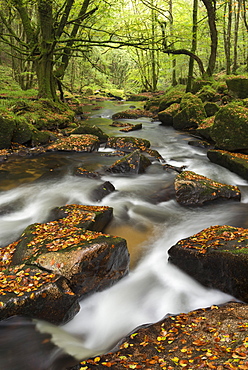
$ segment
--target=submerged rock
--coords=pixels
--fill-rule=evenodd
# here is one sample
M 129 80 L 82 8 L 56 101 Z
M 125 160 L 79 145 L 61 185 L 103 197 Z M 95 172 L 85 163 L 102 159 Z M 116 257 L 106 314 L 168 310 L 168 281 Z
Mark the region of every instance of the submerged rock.
M 108 207 L 69 205 L 54 209 L 50 216 L 51 221 L 47 223 L 30 225 L 24 231 L 19 240 L 0 250 L 0 318 L 6 318 L 13 315 L 23 315 L 43 319 L 57 324 L 66 322 L 76 314 L 79 308 L 78 299 L 110 286 L 127 274 L 129 265 L 129 254 L 124 239 L 111 236 L 97 231 L 85 230 L 90 229 L 95 230 L 104 228 L 112 217 L 112 209 Z
M 227 151 L 219 150 L 208 150 L 207 155 L 211 162 L 216 163 L 224 167 L 237 174 L 243 178 L 247 180 L 248 180 L 248 155 L 243 154 L 239 153 L 232 153 Z
M 151 165 L 151 161 L 146 157 L 142 154 L 141 154 L 139 150 L 136 150 L 131 153 L 118 160 L 111 166 L 106 170 L 107 172 L 116 173 L 120 173 L 137 174 L 144 173 L 147 167 Z
M 183 205 L 189 206 L 194 205 L 201 205 L 206 202 L 212 201 L 218 199 L 235 199 L 240 200 L 241 195 L 240 191 L 237 186 L 228 185 L 216 182 L 204 176 L 195 173 L 191 171 L 184 171 L 175 177 L 175 184 L 176 198 L 177 202 Z
M 218 289 L 235 297 L 245 302 L 248 302 L 248 278 L 247 274 L 248 264 L 248 229 L 232 227 L 233 226 L 220 226 L 216 225 L 206 229 L 190 237 L 181 240 L 169 249 L 169 261 L 178 267 L 204 285 L 213 288 Z

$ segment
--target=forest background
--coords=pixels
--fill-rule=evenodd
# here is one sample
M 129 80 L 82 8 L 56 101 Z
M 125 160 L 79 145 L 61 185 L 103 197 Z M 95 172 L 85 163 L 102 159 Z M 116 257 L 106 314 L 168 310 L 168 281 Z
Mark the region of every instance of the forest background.
M 166 1 L 156 0 L 132 0 L 128 1 L 116 0 L 65 0 L 0 0 L 0 66 L 11 68 L 11 73 L 22 90 L 29 91 L 32 95 L 32 89 L 38 90 L 38 97 L 56 100 L 63 99 L 64 90 L 86 94 L 91 94 L 99 90 L 116 92 L 123 95 L 145 91 L 165 90 L 168 86 L 180 83 L 187 84 L 187 92 L 192 90 L 192 79 L 203 78 L 210 79 L 215 75 L 245 74 L 248 70 L 248 60 L 247 35 L 248 29 L 246 0 L 228 0 L 224 1 L 206 0 L 170 0 Z

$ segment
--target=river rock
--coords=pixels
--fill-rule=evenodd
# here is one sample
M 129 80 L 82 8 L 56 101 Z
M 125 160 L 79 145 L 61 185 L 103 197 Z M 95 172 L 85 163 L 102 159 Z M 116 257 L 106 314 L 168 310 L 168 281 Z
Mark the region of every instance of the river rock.
M 199 124 L 195 131 L 196 131 L 197 135 L 198 134 L 205 139 L 209 140 L 207 141 L 212 141 L 211 138 L 211 129 L 213 125 L 215 117 L 216 116 L 212 116 L 205 119 Z
M 115 122 L 115 121 L 109 126 L 117 127 L 121 127 L 120 131 L 125 132 L 134 131 L 142 129 L 142 123 L 137 124 L 133 124 L 126 122 Z
M 175 103 L 173 104 L 172 104 L 167 108 L 164 110 L 159 112 L 158 114 L 158 118 L 161 122 L 162 125 L 168 126 L 172 126 L 173 124 L 173 117 L 179 112 L 180 108 L 180 104 L 176 103 Z
M 57 323 L 64 323 L 73 317 L 78 311 L 78 299 L 110 286 L 128 273 L 129 255 L 124 239 L 104 234 L 96 231 L 86 230 L 87 227 L 94 230 L 103 228 L 112 216 L 112 208 L 104 207 L 72 205 L 68 205 L 54 210 L 49 217 L 55 220 L 41 224 L 35 224 L 28 226 L 19 239 L 15 242 L 0 250 L 0 307 L 2 311 L 1 319 L 15 314 L 35 317 Z
M 80 126 L 70 132 L 70 135 L 83 135 L 88 134 L 92 135 L 97 136 L 99 140 L 101 143 L 105 143 L 107 141 L 108 137 L 108 135 L 103 132 L 100 128 L 95 125 L 85 124 L 81 124 Z
M 248 150 L 248 108 L 245 107 L 238 104 L 231 103 L 221 108 L 216 115 L 210 134 L 212 139 L 216 144 L 216 148 L 231 151 L 237 151 Z
M 201 122 L 206 118 L 206 114 L 203 103 L 202 103 L 201 99 L 190 93 L 186 93 L 182 98 L 180 104 L 180 109 L 181 109 L 178 113 L 174 115 L 173 123 L 173 127 L 177 130 L 186 130 L 194 128 L 197 128 L 200 123 Z
M 240 200 L 241 195 L 240 191 L 237 186 L 228 185 L 217 182 L 210 179 L 204 176 L 195 173 L 191 171 L 184 171 L 176 176 L 174 185 L 175 185 L 176 198 L 177 202 L 183 205 L 188 206 L 197 205 L 201 205 L 206 202 L 212 201 L 218 199 L 235 199 Z
M 119 119 L 135 119 L 143 117 L 153 117 L 153 113 L 146 110 L 137 108 L 138 109 L 131 109 L 124 111 L 118 112 L 112 115 L 112 119 L 114 120 Z
M 7 269 L 0 272 L 0 320 L 16 315 L 19 315 L 46 320 L 55 324 L 65 323 L 72 319 L 79 310 L 78 297 L 70 288 L 66 279 L 60 275 L 52 273 L 48 271 L 44 271 L 34 266 L 30 266 L 27 264 L 20 264 L 22 265 L 11 266 Z
M 234 96 L 234 97 L 243 99 L 248 98 L 248 78 L 244 76 L 234 76 L 226 79 L 226 83 L 228 88 L 229 93 Z
M 233 153 L 226 151 L 220 150 L 216 150 L 210 149 L 212 150 L 208 150 L 207 155 L 211 162 L 218 164 L 224 167 L 237 174 L 243 178 L 247 180 L 248 180 L 248 155 L 243 154 L 239 153 Z
M 10 116 L 11 117 L 7 117 L 6 114 L 1 113 L 0 116 L 0 149 L 10 148 L 12 139 L 12 137 L 16 124 L 14 118 Z
M 116 173 L 120 173 L 137 174 L 144 173 L 147 167 L 151 165 L 151 161 L 145 156 L 144 156 L 138 149 L 118 160 L 111 166 L 106 170 L 107 172 Z
M 179 86 L 169 88 L 163 96 L 159 98 L 159 111 L 163 111 L 169 107 L 171 105 L 175 103 L 180 103 L 183 96 L 184 96 L 185 92 L 185 86 L 181 85 L 177 85 Z
M 130 137 L 110 137 L 106 143 L 106 147 L 108 147 L 127 152 L 131 152 L 137 149 L 144 151 L 148 148 L 150 148 L 150 143 L 148 140 L 140 138 Z
M 196 234 L 187 238 L 181 240 L 169 249 L 169 261 L 181 269 L 204 285 L 213 288 L 218 289 L 235 297 L 245 302 L 248 302 L 248 279 L 247 275 L 248 263 L 248 229 L 232 227 L 233 226 L 219 226 L 217 225 L 203 230 Z
M 64 137 L 58 140 L 54 143 L 50 145 L 45 149 L 48 151 L 66 151 L 87 152 L 91 152 L 98 149 L 100 145 L 100 142 L 97 136 L 88 134 L 84 134 L 86 135 L 72 135 L 68 137 Z
M 115 188 L 113 184 L 108 181 L 105 182 L 99 185 L 92 191 L 91 195 L 91 199 L 94 201 L 100 201 L 106 196 L 110 194 L 115 191 Z
M 76 176 L 84 177 L 92 179 L 100 179 L 100 174 L 96 172 L 90 171 L 82 167 L 77 167 L 79 168 L 75 168 L 73 174 Z
M 183 313 L 165 318 L 157 323 L 136 329 L 132 334 L 128 336 L 110 353 L 85 360 L 69 370 L 90 369 L 104 370 L 108 367 L 116 370 L 131 369 L 157 370 L 190 369 L 213 369 L 217 370 L 230 369 L 247 369 L 248 365 L 247 334 L 248 309 L 247 305 L 240 303 L 229 303 L 222 306 L 212 306 L 211 308 L 195 310 L 187 314 Z

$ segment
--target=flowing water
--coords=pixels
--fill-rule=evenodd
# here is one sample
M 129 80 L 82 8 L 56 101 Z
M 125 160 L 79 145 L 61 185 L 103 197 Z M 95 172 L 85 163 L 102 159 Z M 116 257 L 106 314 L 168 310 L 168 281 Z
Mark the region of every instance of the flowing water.
M 81 302 L 81 310 L 71 322 L 63 326 L 63 330 L 75 336 L 75 341 L 80 341 L 79 348 L 70 351 L 84 357 L 83 349 L 88 348 L 84 356 L 94 355 L 103 352 L 114 346 L 118 340 L 140 325 L 158 321 L 166 315 L 189 311 L 198 308 L 226 302 L 232 298 L 219 291 L 205 288 L 167 262 L 167 250 L 178 241 L 212 225 L 222 225 L 226 224 L 241 227 L 248 227 L 247 205 L 248 201 L 248 185 L 246 181 L 226 169 L 212 163 L 206 158 L 206 150 L 188 146 L 189 136 L 154 122 L 147 118 L 137 119 L 144 125 L 142 130 L 129 133 L 120 133 L 117 128 L 110 127 L 112 113 L 118 111 L 128 109 L 131 102 L 126 102 L 122 105 L 111 102 L 103 102 L 99 110 L 92 112 L 88 122 L 98 125 L 109 135 L 141 137 L 150 140 L 152 148 L 158 150 L 168 164 L 175 166 L 187 166 L 187 169 L 221 182 L 239 186 L 242 194 L 241 202 L 228 201 L 219 203 L 214 203 L 200 207 L 182 207 L 173 199 L 157 203 L 153 201 L 154 193 L 172 185 L 175 173 L 166 172 L 160 164 L 156 163 L 150 166 L 146 174 L 130 177 L 122 175 L 103 175 L 102 180 L 92 180 L 73 176 L 73 169 L 78 166 L 104 173 L 104 168 L 116 161 L 117 157 L 106 156 L 109 151 L 102 146 L 97 153 L 64 153 L 48 154 L 33 158 L 23 158 L 8 162 L 0 166 L 0 245 L 4 246 L 17 239 L 26 226 L 35 222 L 44 222 L 52 208 L 70 203 L 113 206 L 115 217 L 107 229 L 108 233 L 124 237 L 127 241 L 131 256 L 131 267 L 130 274 L 112 287 L 102 292 L 94 294 Z M 91 191 L 104 181 L 110 181 L 117 189 L 100 202 L 92 202 Z M 65 347 L 69 346 L 68 337 L 60 330 L 55 341 Z

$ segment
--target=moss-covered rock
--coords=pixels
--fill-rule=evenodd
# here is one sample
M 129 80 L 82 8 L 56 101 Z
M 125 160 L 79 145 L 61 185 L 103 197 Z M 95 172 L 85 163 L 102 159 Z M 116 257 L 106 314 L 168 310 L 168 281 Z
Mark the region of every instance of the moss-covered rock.
M 103 132 L 100 128 L 95 125 L 85 124 L 83 124 L 71 131 L 70 130 L 70 134 L 74 135 L 87 134 L 94 135 L 98 137 L 101 143 L 103 143 L 107 141 L 108 137 L 108 135 Z
M 176 103 L 180 103 L 181 100 L 185 93 L 185 86 L 183 85 L 177 85 L 176 87 L 172 87 L 168 89 L 162 98 L 161 98 L 159 106 L 159 111 L 163 111 L 167 108 L 172 104 Z
M 212 226 L 188 238 L 181 240 L 168 251 L 169 255 L 169 261 L 177 266 L 202 284 L 212 288 L 219 289 L 243 301 L 248 302 L 248 278 L 247 274 L 248 264 L 248 229 L 238 228 L 230 226 Z
M 217 113 L 220 108 L 216 103 L 212 102 L 206 102 L 204 105 L 204 107 L 207 117 L 209 117 L 213 116 Z
M 175 189 L 176 198 L 177 202 L 181 204 L 186 206 L 199 205 L 218 199 L 233 199 L 240 200 L 241 196 L 240 191 L 237 186 L 233 186 L 220 183 L 212 180 L 204 176 L 195 173 L 191 171 L 184 171 L 176 176 L 174 185 Z
M 70 151 L 87 152 L 91 152 L 95 150 L 98 150 L 100 143 L 100 142 L 97 136 L 88 134 L 82 135 L 84 134 L 80 135 L 72 135 L 69 137 L 64 137 L 58 140 L 54 143 L 50 145 L 45 149 L 48 151 Z
M 248 149 L 248 108 L 242 106 L 238 104 L 231 103 L 221 108 L 218 112 L 215 117 L 214 123 L 211 130 L 211 137 L 216 144 L 216 146 L 220 149 L 231 151 Z
M 196 129 L 196 133 L 198 134 L 205 139 L 210 140 L 211 140 L 211 129 L 214 123 L 214 121 L 215 117 L 213 116 L 205 119 L 200 123 Z
M 33 134 L 32 129 L 32 125 L 29 125 L 26 120 L 25 118 L 18 117 L 18 118 L 16 121 L 16 125 L 14 131 L 13 130 L 12 142 L 20 144 L 24 144 L 30 141 L 31 141 L 32 135 Z
M 47 144 L 52 141 L 54 141 L 57 139 L 55 135 L 51 132 L 47 131 L 40 131 L 35 128 L 33 128 L 32 132 L 32 136 L 31 140 L 32 146 L 46 145 Z
M 185 130 L 193 128 L 197 128 L 200 123 L 206 118 L 206 114 L 203 103 L 202 103 L 201 99 L 190 93 L 185 93 L 181 100 L 180 106 L 181 110 L 174 116 L 173 123 L 173 127 L 178 130 Z
M 111 166 L 107 169 L 107 172 L 114 173 L 120 173 L 124 174 L 128 173 L 129 175 L 132 174 L 137 174 L 144 173 L 146 168 L 151 165 L 151 161 L 146 157 L 142 154 L 141 154 L 139 150 L 135 150 L 135 151 L 125 156 L 117 161 Z
M 225 80 L 228 87 L 228 90 L 230 94 L 237 98 L 242 98 L 240 99 L 248 98 L 248 77 L 244 76 L 232 76 Z
M 214 99 L 216 95 L 216 90 L 212 87 L 214 86 L 208 85 L 204 85 L 201 89 L 201 90 L 196 93 L 196 96 L 200 98 L 202 101 L 203 102 L 210 101 L 214 100 Z
M 211 86 L 212 82 L 213 81 L 202 79 L 198 78 L 200 79 L 196 79 L 193 81 L 192 92 L 194 94 L 195 94 L 205 87 L 206 86 Z
M 154 115 L 153 113 L 143 109 L 129 109 L 129 110 L 118 112 L 112 115 L 112 119 L 114 120 L 119 119 L 135 119 L 143 117 L 151 117 L 151 119 Z
M 6 149 L 10 148 L 13 134 L 16 124 L 14 117 L 9 116 L 9 117 L 4 114 L 0 114 L 0 149 Z
M 115 148 L 113 149 L 121 150 L 125 152 L 131 152 L 137 149 L 144 151 L 148 148 L 150 147 L 150 143 L 148 140 L 140 138 L 130 137 L 110 137 L 106 143 L 106 147 Z
M 217 150 L 212 150 L 214 149 L 207 151 L 207 155 L 211 162 L 218 164 L 224 167 L 237 174 L 243 178 L 247 180 L 248 180 L 248 155 L 243 154 L 239 153 L 231 153 L 227 151 Z
M 173 124 L 173 117 L 179 112 L 180 108 L 180 104 L 176 103 L 175 103 L 173 104 L 172 104 L 167 108 L 164 110 L 159 112 L 158 114 L 158 118 L 161 122 L 162 125 L 168 126 L 172 126 Z

